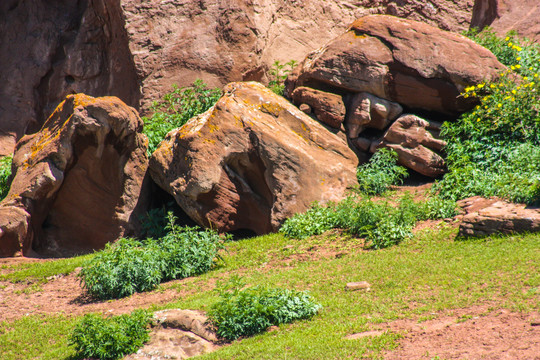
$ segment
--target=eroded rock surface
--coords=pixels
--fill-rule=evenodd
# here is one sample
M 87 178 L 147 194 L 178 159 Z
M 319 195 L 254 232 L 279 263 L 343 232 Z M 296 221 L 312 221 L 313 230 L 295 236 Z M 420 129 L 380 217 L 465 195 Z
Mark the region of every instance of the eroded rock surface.
M 381 98 L 396 102 L 411 109 L 420 109 L 455 115 L 471 108 L 474 103 L 459 96 L 466 86 L 495 79 L 504 67 L 491 52 L 463 36 L 445 31 L 420 22 L 382 15 L 371 15 L 360 18 L 353 23 L 347 32 L 333 40 L 325 46 L 309 54 L 287 79 L 286 93 L 291 94 L 296 87 L 306 86 L 323 90 L 333 89 L 352 93 L 367 92 Z
M 108 242 L 113 241 L 133 230 L 137 220 L 137 206 L 145 201 L 143 182 L 147 167 L 146 147 L 148 142 L 142 133 L 142 122 L 136 111 L 115 97 L 94 98 L 81 94 L 68 96 L 58 107 L 38 133 L 25 136 L 17 145 L 13 160 L 15 172 L 9 193 L 0 204 L 0 214 L 10 212 L 10 224 L 6 224 L 6 217 L 0 223 L 0 249 L 3 256 L 26 255 L 33 250 L 42 253 L 57 255 L 66 255 L 100 249 Z
M 191 218 L 201 225 L 210 226 L 220 231 L 249 230 L 261 234 L 277 230 L 283 221 L 297 212 L 305 211 L 315 201 L 341 200 L 347 188 L 357 184 L 355 173 L 358 161 L 355 155 L 349 148 L 344 138 L 334 134 L 284 99 L 257 82 L 231 83 L 224 88 L 225 94 L 216 105 L 205 113 L 192 119 L 181 128 L 171 131 L 150 159 L 150 173 L 156 183 L 175 197 L 176 201 Z
M 529 232 L 536 232 L 540 231 L 540 210 L 536 207 L 529 207 L 523 204 L 510 203 L 499 199 L 485 199 L 477 196 L 459 201 L 459 205 L 464 209 L 466 213 L 463 217 L 459 229 L 459 236 L 470 237 L 486 236 L 497 233 L 507 234 Z
M 153 317 L 157 323 L 150 333 L 150 341 L 143 346 L 137 353 L 127 356 L 124 360 L 149 359 L 155 360 L 160 359 L 185 359 L 217 350 L 220 346 L 216 334 L 208 323 L 208 319 L 203 313 L 193 310 L 172 309 L 156 312 Z
M 349 109 L 349 114 L 346 121 L 348 137 L 353 138 L 357 138 L 362 131 L 367 127 L 382 130 L 386 129 L 402 112 L 403 108 L 397 103 L 382 99 L 365 92 L 361 92 L 353 96 Z
M 321 91 L 305 87 L 297 87 L 292 94 L 293 103 L 298 106 L 305 104 L 309 105 L 310 109 L 320 122 L 337 129 L 340 129 L 343 122 L 345 120 L 346 110 L 344 103 L 341 96 L 336 94 Z
M 426 176 L 435 177 L 443 175 L 447 171 L 444 159 L 441 155 L 442 148 L 445 146 L 445 142 L 439 138 L 440 128 L 441 124 L 433 121 L 428 121 L 414 115 L 408 114 L 400 117 L 391 125 L 382 138 L 382 142 L 377 145 L 387 147 L 395 150 L 398 155 L 399 163 Z

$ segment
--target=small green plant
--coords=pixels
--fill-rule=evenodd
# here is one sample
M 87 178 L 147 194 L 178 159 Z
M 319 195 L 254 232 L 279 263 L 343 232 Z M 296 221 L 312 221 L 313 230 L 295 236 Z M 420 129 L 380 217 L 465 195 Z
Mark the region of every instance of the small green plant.
M 286 237 L 302 239 L 312 235 L 317 235 L 333 228 L 341 228 L 353 235 L 365 238 L 370 241 L 373 248 L 378 249 L 397 244 L 404 239 L 412 235 L 411 231 L 418 220 L 449 218 L 456 215 L 456 205 L 454 201 L 434 196 L 422 202 L 414 202 L 410 195 L 405 195 L 394 204 L 387 201 L 375 201 L 364 198 L 359 198 L 351 196 L 338 203 L 330 203 L 326 206 L 316 205 L 304 213 L 298 214 L 286 220 L 280 230 Z
M 239 278 L 234 278 L 230 281 L 218 287 L 217 290 L 221 299 L 213 305 L 208 315 L 216 328 L 218 336 L 230 341 L 238 339 L 239 337 L 255 335 L 264 331 L 271 326 L 290 323 L 296 320 L 312 318 L 321 308 L 307 293 L 286 289 L 257 287 L 242 289 L 243 284 Z
M 374 154 L 368 163 L 359 166 L 357 170 L 357 176 L 359 184 L 359 191 L 367 195 L 378 195 L 389 189 L 393 185 L 397 185 L 402 183 L 404 178 L 408 175 L 406 168 L 397 164 L 398 160 L 398 155 L 393 149 L 385 148 L 381 148 Z
M 12 156 L 6 156 L 1 158 L 0 159 L 0 200 L 5 198 L 9 191 L 10 186 L 9 182 L 11 174 Z
M 540 88 L 540 47 L 525 40 L 519 40 L 511 33 L 503 39 L 497 38 L 491 31 L 476 34 L 473 38 L 494 52 L 502 62 L 511 67 L 502 73 L 497 81 L 467 87 L 461 96 L 478 98 L 479 103 L 474 109 L 464 114 L 455 122 L 445 122 L 440 135 L 448 144 L 445 149 L 449 172 L 434 188 L 441 196 L 455 200 L 475 195 L 501 197 L 511 201 L 533 204 L 540 202 L 540 99 L 538 95 Z
M 151 314 L 144 310 L 136 310 L 132 313 L 108 318 L 104 318 L 95 314 L 87 314 L 77 323 L 69 338 L 70 344 L 74 346 L 77 352 L 78 358 L 96 358 L 104 360 L 110 360 L 119 359 L 129 354 L 136 352 L 145 342 L 149 340 L 149 332 L 148 327 L 151 318 Z
M 100 299 L 111 299 L 129 296 L 136 292 L 150 291 L 163 281 L 188 277 L 201 274 L 211 269 L 215 264 L 215 260 L 220 258 L 218 252 L 223 246 L 223 240 L 214 230 L 206 230 L 202 231 L 197 228 L 181 227 L 174 224 L 176 218 L 170 213 L 167 227 L 168 233 L 163 237 L 156 240 L 150 238 L 144 241 L 127 238 L 123 238 L 113 244 L 107 244 L 105 249 L 99 252 L 85 264 L 79 274 L 81 283 L 90 295 Z
M 270 79 L 268 86 L 273 92 L 283 97 L 284 91 L 284 82 L 287 78 L 288 74 L 293 70 L 298 61 L 292 60 L 284 64 L 277 60 L 272 64 L 272 65 L 269 71 Z
M 222 94 L 221 90 L 217 88 L 209 88 L 202 80 L 198 79 L 190 86 L 180 88 L 173 84 L 173 91 L 165 95 L 159 102 L 155 101 L 152 105 L 151 109 L 154 114 L 150 117 L 144 117 L 144 132 L 147 136 L 149 140 L 148 155 L 151 155 L 157 148 L 168 132 L 185 124 L 189 119 L 206 111 L 214 105 L 218 101 Z

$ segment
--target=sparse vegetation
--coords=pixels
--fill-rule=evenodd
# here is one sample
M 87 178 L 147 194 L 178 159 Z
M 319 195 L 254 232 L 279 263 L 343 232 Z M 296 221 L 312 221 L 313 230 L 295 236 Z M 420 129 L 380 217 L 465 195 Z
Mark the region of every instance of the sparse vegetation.
M 272 65 L 269 71 L 270 79 L 268 86 L 273 92 L 283 97 L 284 91 L 284 82 L 287 78 L 289 74 L 297 64 L 297 61 L 291 60 L 283 65 L 280 61 L 276 60 Z
M 368 163 L 359 166 L 357 170 L 357 177 L 359 184 L 359 191 L 367 195 L 377 195 L 381 194 L 387 190 L 393 185 L 397 185 L 401 184 L 408 174 L 406 168 L 397 164 L 398 160 L 398 155 L 394 150 L 387 148 L 381 148 L 373 155 Z
M 411 230 L 418 220 L 449 218 L 456 214 L 456 205 L 454 201 L 441 199 L 435 196 L 425 201 L 415 203 L 409 195 L 405 195 L 394 203 L 387 201 L 377 201 L 351 196 L 338 203 L 330 203 L 326 206 L 316 205 L 304 213 L 298 214 L 285 221 L 280 230 L 286 237 L 301 239 L 314 235 L 318 235 L 330 229 L 337 228 L 344 229 L 352 235 L 366 238 L 371 241 L 371 246 L 376 249 L 387 247 L 396 244 L 412 235 Z
M 216 103 L 222 95 L 222 91 L 217 88 L 209 88 L 202 80 L 198 79 L 190 86 L 180 88 L 173 84 L 173 91 L 167 94 L 159 101 L 155 101 L 152 105 L 151 109 L 153 116 L 143 118 L 144 124 L 144 132 L 147 136 L 149 140 L 148 155 L 150 156 L 157 148 L 168 132 L 185 124 L 189 119 L 206 111 Z
M 458 199 L 476 195 L 501 197 L 511 201 L 533 204 L 540 201 L 540 47 L 525 40 L 519 40 L 512 34 L 501 40 L 489 31 L 473 34 L 473 38 L 496 54 L 502 62 L 511 67 L 500 75 L 500 79 L 492 83 L 483 83 L 466 88 L 462 96 L 478 98 L 479 103 L 473 110 L 462 115 L 457 122 L 445 122 L 440 136 L 448 143 L 446 150 L 449 173 L 434 188 L 445 198 Z
M 162 238 L 155 240 L 150 238 L 143 241 L 127 238 L 121 239 L 113 244 L 108 244 L 104 250 L 97 253 L 85 264 L 79 274 L 83 286 L 91 296 L 101 299 L 108 299 L 119 298 L 131 295 L 136 292 L 141 292 L 153 289 L 164 280 L 179 279 L 204 273 L 212 268 L 219 257 L 218 251 L 222 246 L 223 239 L 213 230 L 203 230 L 175 225 L 175 218 L 169 213 L 168 233 Z
M 77 323 L 68 340 L 74 347 L 77 352 L 78 358 L 97 358 L 103 360 L 112 360 L 119 359 L 126 355 L 136 352 L 145 342 L 149 340 L 149 331 L 148 326 L 151 318 L 151 314 L 144 310 L 135 310 L 134 313 L 105 318 L 96 314 L 87 314 Z
M 307 319 L 315 315 L 321 307 L 306 293 L 286 289 L 257 287 L 241 289 L 244 285 L 239 278 L 233 278 L 229 283 L 223 284 L 217 289 L 221 299 L 213 305 L 208 316 L 216 327 L 218 336 L 231 341 L 240 337 L 254 335 L 262 332 L 273 325 L 287 324 L 300 319 Z
M 10 186 L 9 182 L 11 174 L 12 156 L 5 156 L 0 158 L 0 200 L 4 199 L 8 193 Z

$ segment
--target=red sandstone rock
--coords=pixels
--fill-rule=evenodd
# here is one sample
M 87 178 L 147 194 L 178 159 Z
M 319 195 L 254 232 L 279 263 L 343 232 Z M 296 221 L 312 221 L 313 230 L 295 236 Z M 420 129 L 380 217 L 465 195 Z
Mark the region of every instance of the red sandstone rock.
M 147 138 L 141 134 L 142 122 L 134 109 L 127 106 L 116 97 L 93 98 L 82 94 L 68 96 L 58 107 L 38 133 L 26 136 L 17 144 L 13 160 L 16 169 L 9 193 L 0 204 L 0 214 L 10 213 L 8 225 L 4 216 L 0 222 L 0 255 L 9 256 L 18 254 L 27 255 L 33 250 L 41 253 L 66 255 L 90 251 L 103 248 L 106 243 L 116 240 L 127 232 L 133 231 L 137 221 L 137 205 L 146 201 L 142 188 L 147 166 L 146 148 Z
M 307 86 L 314 88 L 337 88 L 342 91 L 355 92 L 368 92 L 381 98 L 397 102 L 403 106 L 450 114 L 458 114 L 471 108 L 473 103 L 459 96 L 466 86 L 495 79 L 504 67 L 491 52 L 463 36 L 441 30 L 419 22 L 381 15 L 371 15 L 359 19 L 353 23 L 348 31 L 321 48 L 309 54 L 287 79 L 286 94 L 291 94 L 296 87 Z
M 446 172 L 446 167 L 445 162 L 440 154 L 445 142 L 439 139 L 440 125 L 439 123 L 422 119 L 414 115 L 407 114 L 400 117 L 393 123 L 383 136 L 382 141 L 378 146 L 388 147 L 394 149 L 398 155 L 399 163 L 408 168 L 430 177 L 438 177 Z
M 497 199 L 485 199 L 478 197 L 461 200 L 459 203 L 467 213 L 463 218 L 459 228 L 459 236 L 469 237 L 472 236 L 485 236 L 497 233 L 509 234 L 513 233 L 534 232 L 540 231 L 540 210 L 536 207 L 529 207 L 523 204 L 516 204 Z
M 249 230 L 261 234 L 277 230 L 284 220 L 296 213 L 307 210 L 314 201 L 338 201 L 343 197 L 346 189 L 356 184 L 356 174 L 357 158 L 347 145 L 346 139 L 334 134 L 284 99 L 257 82 L 231 83 L 224 88 L 225 94 L 211 110 L 190 120 L 186 125 L 169 133 L 151 158 L 149 170 L 154 181 L 166 191 L 174 196 L 177 202 L 190 217 L 202 226 L 210 226 L 220 231 Z
M 314 113 L 318 120 L 327 125 L 337 129 L 340 129 L 345 118 L 346 110 L 341 96 L 331 93 L 321 91 L 304 87 L 299 87 L 293 92 L 292 97 L 294 104 L 298 106 L 305 104 L 309 105 L 311 109 Z
M 347 127 L 347 133 L 350 138 L 357 138 L 360 133 L 367 127 L 382 130 L 386 129 L 403 111 L 402 107 L 397 103 L 382 99 L 368 93 L 362 92 L 353 96 L 349 110 L 349 114 L 346 121 Z

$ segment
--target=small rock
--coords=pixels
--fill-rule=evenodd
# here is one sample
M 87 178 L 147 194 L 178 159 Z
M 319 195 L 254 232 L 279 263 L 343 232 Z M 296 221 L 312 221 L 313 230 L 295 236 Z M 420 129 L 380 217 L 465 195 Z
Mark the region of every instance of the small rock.
M 299 109 L 303 112 L 307 114 L 311 114 L 312 112 L 312 111 L 311 107 L 307 104 L 303 103 L 304 104 L 300 104 Z
M 362 281 L 358 282 L 350 282 L 346 284 L 346 290 L 354 291 L 359 290 L 363 290 L 370 291 L 370 289 L 371 285 L 367 282 L 365 281 Z

